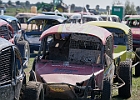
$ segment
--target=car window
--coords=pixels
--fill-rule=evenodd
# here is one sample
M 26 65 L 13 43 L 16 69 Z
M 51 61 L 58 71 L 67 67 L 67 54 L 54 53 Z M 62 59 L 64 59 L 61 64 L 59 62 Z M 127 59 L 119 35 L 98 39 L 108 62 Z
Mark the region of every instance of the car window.
M 101 18 L 99 18 L 99 21 L 103 21 L 103 19 Z
M 48 52 L 48 55 L 43 58 L 50 60 L 54 60 L 69 61 L 71 63 L 76 63 L 91 64 L 95 63 L 97 64 L 101 63 L 101 57 L 100 59 L 101 53 L 102 44 L 101 40 L 95 37 L 76 33 L 74 34 L 68 34 L 64 33 L 58 34 L 58 33 L 53 36 L 54 39 L 49 44 L 48 46 L 48 39 L 46 38 L 44 38 L 45 43 L 42 43 L 42 52 L 44 54 Z M 47 51 L 43 51 L 44 49 Z M 49 49 L 45 48 L 48 47 Z
M 140 28 L 140 19 L 138 20 L 139 19 L 136 19 L 132 20 L 128 20 L 126 24 L 130 27 Z
M 114 22 L 118 22 L 118 21 L 117 17 L 112 17 L 112 21 Z
M 10 24 L 15 32 L 18 32 L 16 31 L 20 30 L 20 26 L 18 22 L 14 20 L 14 22 L 13 20 Z
M 29 23 L 31 24 L 28 24 L 27 29 L 28 33 L 30 31 L 43 31 L 55 25 L 59 24 L 60 23 L 56 20 L 50 19 L 36 19 L 38 20 L 33 20 Z
M 126 45 L 127 40 L 127 36 L 124 32 L 123 30 L 115 28 L 105 27 L 103 27 L 112 33 L 114 38 L 114 45 Z

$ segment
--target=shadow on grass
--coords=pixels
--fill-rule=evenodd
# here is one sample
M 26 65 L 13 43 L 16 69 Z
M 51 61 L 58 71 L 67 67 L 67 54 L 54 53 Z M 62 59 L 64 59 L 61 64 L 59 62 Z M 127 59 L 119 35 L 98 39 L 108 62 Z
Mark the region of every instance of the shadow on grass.
M 135 78 L 139 78 L 140 76 L 138 76 L 134 74 L 132 74 L 132 77 Z
M 112 100 L 127 100 L 129 98 L 122 98 L 118 95 L 114 96 L 113 95 Z
M 33 53 L 31 53 L 30 56 L 30 58 L 34 58 L 39 54 Z

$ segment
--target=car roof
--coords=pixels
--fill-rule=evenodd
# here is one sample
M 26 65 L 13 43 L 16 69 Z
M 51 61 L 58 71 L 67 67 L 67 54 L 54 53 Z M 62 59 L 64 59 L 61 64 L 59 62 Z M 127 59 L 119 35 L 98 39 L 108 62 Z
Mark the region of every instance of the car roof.
M 13 44 L 7 40 L 3 38 L 0 37 L 0 50 L 2 50 L 2 49 L 13 45 L 15 44 Z
M 30 22 L 30 21 L 40 19 L 51 19 L 56 20 L 61 23 L 67 20 L 68 19 L 60 16 L 54 15 L 36 15 L 38 16 L 34 16 L 28 19 L 27 24 L 31 23 Z
M 128 20 L 140 20 L 140 16 L 138 17 L 129 17 Z
M 106 16 L 111 17 L 119 17 L 116 15 L 101 15 L 99 16 L 103 16 L 108 17 Z
M 128 26 L 122 23 L 117 22 L 105 21 L 93 21 L 85 23 L 86 24 L 94 25 L 102 27 L 104 27 L 117 28 L 123 30 L 124 30 L 124 31 L 127 35 L 130 29 Z
M 56 25 L 43 32 L 41 36 L 40 35 L 40 40 L 41 40 L 46 36 L 50 34 L 59 33 L 57 34 L 62 33 L 82 33 L 90 35 L 93 35 L 101 39 L 104 45 L 106 41 L 106 38 L 111 35 L 111 33 L 105 29 L 103 28 L 91 25 L 81 24 L 58 24 L 60 25 Z
M 9 23 L 2 19 L 0 19 L 0 26 L 4 25 L 5 23 L 5 25 L 8 24 L 9 24 Z
M 102 17 L 98 15 L 83 15 L 84 18 L 97 18 L 97 19 Z M 72 19 L 81 19 L 81 14 L 77 13 L 73 15 L 69 18 Z
M 8 22 L 12 22 L 14 20 L 18 21 L 19 20 L 15 17 L 6 15 L 0 15 L 0 18 Z
M 38 15 L 42 15 L 38 13 L 19 13 L 14 17 L 18 18 L 29 17 L 30 17 Z

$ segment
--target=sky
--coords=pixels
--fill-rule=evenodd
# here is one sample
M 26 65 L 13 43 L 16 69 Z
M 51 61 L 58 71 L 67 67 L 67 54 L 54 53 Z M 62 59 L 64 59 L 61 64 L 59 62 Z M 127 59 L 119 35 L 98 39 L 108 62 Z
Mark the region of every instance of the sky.
M 113 1 L 119 1 L 117 0 L 64 0 L 62 1 L 68 5 L 73 4 L 75 4 L 77 6 L 85 6 L 87 4 L 91 5 L 90 6 L 90 8 L 94 8 L 97 6 L 95 5 L 100 5 L 100 8 L 107 8 L 105 7 L 109 5 L 110 6 L 110 8 L 113 3 Z M 28 0 L 30 3 L 44 2 L 49 3 L 54 0 Z M 135 6 L 140 6 L 140 0 L 128 0 L 132 3 L 133 2 Z M 120 2 L 124 4 L 126 0 L 119 0 Z M 21 2 L 23 2 L 28 1 L 26 0 L 19 0 Z M 8 1 L 10 1 L 8 0 L 1 0 L 5 2 Z M 13 2 L 18 1 L 18 0 L 11 0 Z

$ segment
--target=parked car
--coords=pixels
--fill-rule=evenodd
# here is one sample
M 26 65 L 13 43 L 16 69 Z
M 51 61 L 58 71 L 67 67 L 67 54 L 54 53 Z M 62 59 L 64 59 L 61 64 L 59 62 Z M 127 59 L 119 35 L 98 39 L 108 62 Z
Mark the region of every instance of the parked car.
M 63 13 L 58 12 L 60 11 L 57 11 L 53 12 L 42 12 L 42 14 L 49 15 L 55 15 L 63 17 L 68 18 L 68 16 L 63 14 Z
M 127 20 L 133 15 L 125 15 L 122 21 L 122 23 L 126 24 Z
M 42 33 L 42 32 L 55 25 L 63 23 L 68 19 L 65 18 L 60 16 L 50 15 L 38 15 L 40 16 L 35 16 L 30 18 L 27 22 L 27 26 L 26 31 L 24 34 L 25 41 L 26 40 L 27 40 L 29 44 L 30 48 L 30 52 L 33 53 L 34 51 L 38 51 L 40 44 L 39 38 Z
M 18 47 L 22 56 L 23 57 L 27 59 L 28 59 L 29 62 L 30 54 L 30 50 L 28 42 L 26 40 L 25 41 L 21 32 L 21 30 L 15 30 L 19 28 L 18 26 L 15 26 L 17 25 L 15 20 L 11 21 L 12 19 L 12 17 L 7 17 L 9 18 L 9 22 L 14 23 L 14 22 L 16 23 L 11 25 L 15 25 L 14 27 L 18 27 L 18 28 L 13 28 L 7 21 L 0 19 L 0 37 L 2 37 L 8 40 L 14 44 Z M 19 33 L 16 33 L 17 32 Z
M 21 33 L 21 24 L 17 18 L 12 16 L 4 15 L 0 15 L 0 19 L 2 19 L 9 23 L 12 27 L 14 31 L 14 34 L 19 33 Z
M 21 24 L 21 28 L 24 29 L 26 29 L 27 25 L 27 23 L 28 19 L 34 16 L 40 15 L 44 15 L 43 14 L 35 13 L 18 13 L 15 17 L 18 19 Z
M 106 21 L 121 22 L 120 18 L 116 15 L 100 15 L 103 20 Z
M 127 25 L 120 23 L 116 22 L 104 21 L 100 21 L 96 22 L 92 21 L 93 22 L 89 22 L 85 24 L 95 25 L 106 29 L 112 33 L 113 35 L 113 40 L 114 38 L 113 44 L 114 42 L 114 48 L 113 57 L 114 63 L 116 67 L 116 70 L 115 75 L 118 75 L 120 75 L 119 76 L 115 79 L 119 80 L 117 78 L 121 78 L 125 83 L 125 85 L 123 87 L 119 88 L 118 89 L 119 96 L 127 98 L 131 96 L 131 90 L 132 82 L 131 84 L 132 78 L 132 63 L 134 60 L 135 56 L 133 54 L 133 49 L 132 34 L 130 29 Z M 137 64 L 136 66 L 134 63 L 135 67 L 135 75 L 139 74 L 138 72 L 139 70 L 137 69 L 139 65 Z M 118 72 L 121 67 L 124 67 L 124 69 L 126 72 L 127 73 L 121 72 L 121 76 L 120 74 L 120 72 Z
M 97 99 L 106 100 L 111 100 L 111 91 L 115 88 L 119 88 L 119 95 L 126 97 L 130 96 L 131 90 L 131 61 L 125 61 L 120 63 L 119 67 L 114 66 L 113 53 L 113 49 L 114 45 L 113 36 L 110 32 L 103 28 L 91 25 L 81 24 L 61 24 L 52 27 L 45 31 L 43 33 L 40 38 L 41 44 L 38 55 L 35 59 L 30 74 L 29 80 L 42 82 L 46 86 L 44 86 L 46 98 L 50 99 L 77 100 L 93 100 Z M 115 74 L 117 70 L 118 74 Z M 116 81 L 114 80 L 119 77 Z
M 82 24 L 83 23 L 91 21 L 103 21 L 103 19 L 98 15 L 81 15 L 80 13 L 76 13 L 74 14 L 69 18 L 70 20 L 70 22 L 76 23 L 78 23 L 76 22 L 81 23 L 81 19 L 82 20 Z
M 30 100 L 44 100 L 43 87 L 41 83 L 37 82 L 31 82 L 31 81 L 26 83 L 26 75 L 23 69 L 26 65 L 27 61 L 25 61 L 21 60 L 26 58 L 22 58 L 21 54 L 20 53 L 18 48 L 14 44 L 3 38 L 0 38 L 0 100 L 29 100 L 28 98 L 30 98 L 27 96 L 33 97 Z M 40 99 L 36 99 L 39 98 L 40 96 Z
M 138 49 L 140 46 L 140 16 L 138 17 L 132 17 L 127 20 L 126 25 L 128 25 L 131 29 L 133 36 L 133 48 L 135 51 L 137 47 Z

